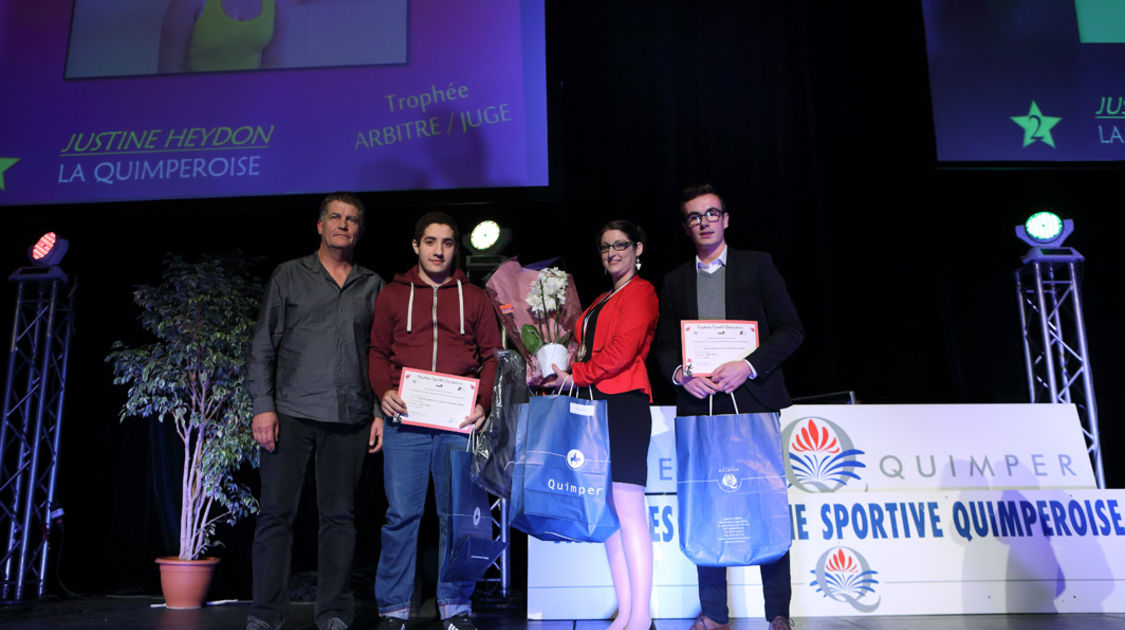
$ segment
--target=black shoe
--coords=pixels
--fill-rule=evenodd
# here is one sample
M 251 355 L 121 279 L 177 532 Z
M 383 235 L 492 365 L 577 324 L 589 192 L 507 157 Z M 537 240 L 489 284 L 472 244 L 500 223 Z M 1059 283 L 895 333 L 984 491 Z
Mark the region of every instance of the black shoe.
M 338 617 L 331 617 L 322 622 L 317 622 L 317 626 L 318 630 L 348 630 L 348 624 L 342 619 Z
M 463 613 L 443 620 L 443 630 L 478 630 L 472 622 L 468 614 Z
M 406 620 L 399 618 L 387 616 L 382 616 L 376 630 L 406 630 Z
M 780 615 L 773 618 L 769 626 L 769 630 L 790 630 L 793 626 L 792 620 L 786 617 Z
M 246 630 L 276 630 L 274 625 L 267 621 L 258 617 L 252 616 L 248 616 L 246 626 L 245 625 Z

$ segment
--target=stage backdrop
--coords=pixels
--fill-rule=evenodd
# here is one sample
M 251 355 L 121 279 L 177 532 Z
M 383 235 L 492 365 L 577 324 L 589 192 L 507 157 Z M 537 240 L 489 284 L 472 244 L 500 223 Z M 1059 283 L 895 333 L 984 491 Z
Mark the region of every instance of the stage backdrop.
M 1125 611 L 1125 570 L 1107 559 L 1125 557 L 1125 491 L 1097 491 L 1076 412 L 1072 405 L 909 405 L 793 406 L 781 415 L 788 470 L 792 547 L 793 615 L 805 616 Z M 688 618 L 699 614 L 695 568 L 679 550 L 675 488 L 674 407 L 654 407 L 647 491 L 655 563 L 653 611 L 657 618 Z M 528 618 L 607 618 L 614 611 L 614 595 L 602 544 L 546 543 L 529 538 Z M 738 617 L 760 617 L 763 609 L 759 571 L 754 567 L 729 569 L 731 615 Z

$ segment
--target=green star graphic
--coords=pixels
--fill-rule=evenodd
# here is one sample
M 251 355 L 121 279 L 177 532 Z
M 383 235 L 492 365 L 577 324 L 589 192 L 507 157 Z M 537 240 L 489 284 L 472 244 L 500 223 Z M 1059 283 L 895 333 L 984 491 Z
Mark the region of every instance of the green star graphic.
M 4 172 L 9 168 L 19 161 L 19 158 L 10 158 L 0 157 L 0 191 L 5 191 Z
M 1042 114 L 1037 104 L 1032 100 L 1027 116 L 1012 116 L 1011 120 L 1022 127 L 1024 131 L 1023 147 L 1026 147 L 1039 139 L 1052 148 L 1056 148 L 1050 131 L 1061 119 L 1061 117 L 1046 116 Z

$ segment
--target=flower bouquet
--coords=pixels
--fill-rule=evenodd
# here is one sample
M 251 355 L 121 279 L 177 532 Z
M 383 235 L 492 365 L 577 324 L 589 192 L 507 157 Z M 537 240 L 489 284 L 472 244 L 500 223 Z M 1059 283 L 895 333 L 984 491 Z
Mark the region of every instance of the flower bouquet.
M 509 339 L 509 343 L 528 360 L 528 373 L 532 383 L 553 374 L 552 364 L 568 367 L 573 341 L 572 330 L 582 310 L 572 277 L 556 267 L 552 267 L 553 260 L 537 263 L 524 267 L 515 259 L 508 259 L 497 268 L 486 283 L 486 289 L 493 301 Z
M 566 301 L 568 284 L 567 274 L 556 267 L 549 267 L 539 271 L 536 278 L 532 282 L 525 301 L 536 318 L 536 324 L 523 324 L 520 333 L 521 339 L 528 352 L 536 356 L 541 376 L 547 378 L 554 374 L 553 364 L 565 370 L 569 367 L 569 353 L 566 347 L 570 337 L 570 331 L 558 321 Z

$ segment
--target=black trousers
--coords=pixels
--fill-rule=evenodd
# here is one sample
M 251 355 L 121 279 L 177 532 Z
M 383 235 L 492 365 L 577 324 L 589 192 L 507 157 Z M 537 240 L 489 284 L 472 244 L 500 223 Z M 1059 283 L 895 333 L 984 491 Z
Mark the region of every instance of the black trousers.
M 309 457 L 315 455 L 315 472 L 319 523 L 317 595 L 314 618 L 319 622 L 336 616 L 350 625 L 354 618 L 354 601 L 349 584 L 356 534 L 354 524 L 355 492 L 367 447 L 369 424 L 348 425 L 293 418 L 279 414 L 279 434 L 274 453 L 260 452 L 261 498 L 252 552 L 254 603 L 250 614 L 278 628 L 283 624 L 287 605 L 292 543 L 292 532 Z
M 788 552 L 773 563 L 760 565 L 765 609 L 765 619 L 770 620 L 777 616 L 789 617 L 789 606 L 791 598 L 791 582 L 790 557 Z M 729 622 L 729 613 L 727 603 L 727 590 L 726 567 L 711 567 L 697 566 L 699 593 L 702 613 L 716 622 L 725 623 Z

